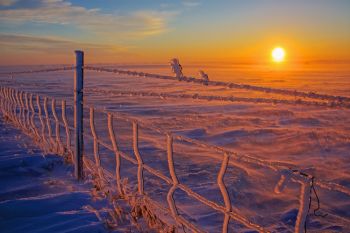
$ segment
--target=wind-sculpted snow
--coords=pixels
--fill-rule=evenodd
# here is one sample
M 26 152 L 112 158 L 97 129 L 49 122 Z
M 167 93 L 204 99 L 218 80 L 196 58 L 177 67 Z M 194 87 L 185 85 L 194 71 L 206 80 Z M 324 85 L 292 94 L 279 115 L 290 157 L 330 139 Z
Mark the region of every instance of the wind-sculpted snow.
M 38 146 L 34 145 L 32 139 L 16 128 L 7 121 L 1 115 L 0 124 L 0 182 L 1 186 L 0 193 L 0 228 L 2 233 L 9 233 L 13 232 L 20 233 L 31 233 L 46 232 L 55 233 L 66 232 L 77 233 L 81 232 L 100 233 L 115 232 L 107 229 L 104 225 L 103 218 L 108 214 L 106 202 L 102 200 L 97 201 L 93 201 L 90 195 L 90 184 L 77 182 L 70 173 L 73 168 L 66 164 L 60 155 L 46 154 L 39 149 Z M 99 214 L 100 219 L 89 209 L 93 209 Z M 120 230 L 128 228 L 120 226 Z

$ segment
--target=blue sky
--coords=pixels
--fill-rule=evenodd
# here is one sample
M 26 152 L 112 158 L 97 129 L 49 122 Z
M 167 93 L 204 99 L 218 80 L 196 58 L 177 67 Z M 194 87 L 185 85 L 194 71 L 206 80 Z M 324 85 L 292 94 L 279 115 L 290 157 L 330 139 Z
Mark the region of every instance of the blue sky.
M 57 62 L 57 59 L 47 58 L 48 54 L 55 53 L 59 59 L 67 59 L 73 49 L 83 49 L 94 55 L 96 61 L 118 62 L 122 59 L 126 61 L 162 61 L 170 56 L 180 56 L 189 61 L 212 60 L 263 59 L 270 47 L 279 44 L 286 46 L 290 52 L 290 57 L 297 59 L 307 59 L 323 57 L 332 57 L 332 59 L 350 59 L 350 9 L 350 1 L 346 0 L 292 0 L 247 0 L 243 1 L 227 0 L 218 1 L 208 0 L 88 0 L 0 0 L 0 52 L 6 55 L 6 60 L 0 59 L 1 64 L 25 61 L 34 56 L 39 61 Z M 45 61 L 39 58 L 46 56 Z

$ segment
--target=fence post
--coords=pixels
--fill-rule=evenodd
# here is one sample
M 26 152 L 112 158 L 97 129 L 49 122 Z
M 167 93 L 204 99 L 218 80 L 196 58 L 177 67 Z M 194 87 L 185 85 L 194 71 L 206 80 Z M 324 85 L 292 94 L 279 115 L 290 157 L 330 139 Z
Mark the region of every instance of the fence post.
M 74 158 L 75 174 L 76 179 L 82 179 L 83 175 L 83 145 L 83 79 L 84 73 L 83 69 L 84 63 L 84 51 L 75 51 L 76 59 L 76 65 L 74 83 L 74 116 L 75 138 L 75 154 Z

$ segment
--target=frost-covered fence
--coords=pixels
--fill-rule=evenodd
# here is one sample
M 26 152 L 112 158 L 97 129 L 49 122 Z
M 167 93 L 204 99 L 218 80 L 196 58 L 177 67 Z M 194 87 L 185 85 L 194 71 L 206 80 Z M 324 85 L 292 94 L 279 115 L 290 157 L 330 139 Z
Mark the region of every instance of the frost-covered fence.
M 189 94 L 178 94 L 159 92 L 150 92 L 134 91 L 112 90 L 102 90 L 98 88 L 85 88 L 84 90 L 89 93 L 95 93 L 102 94 L 100 93 L 108 94 L 114 96 L 131 97 L 129 96 L 138 97 L 152 97 L 164 99 L 182 99 L 180 100 L 189 99 L 205 101 L 215 101 L 224 102 L 239 103 L 268 104 L 296 105 L 309 106 L 322 107 L 333 108 L 337 108 L 341 107 L 346 109 L 350 109 L 350 102 L 341 102 L 336 103 L 334 102 L 330 102 L 312 101 L 299 99 L 293 100 L 286 99 L 268 98 L 259 98 L 243 97 L 231 96 L 211 95 Z
M 288 182 L 294 182 L 300 184 L 299 209 L 295 226 L 295 232 L 303 232 L 309 208 L 312 185 L 316 185 L 319 187 L 344 193 L 350 195 L 349 190 L 339 185 L 323 182 L 314 181 L 313 177 L 295 170 L 288 169 L 283 164 L 268 162 L 244 155 L 239 155 L 231 151 L 219 147 L 208 145 L 199 141 L 167 132 L 123 114 L 107 112 L 89 105 L 89 119 L 91 134 L 84 133 L 84 137 L 89 137 L 93 139 L 94 161 L 84 157 L 84 166 L 91 172 L 97 175 L 103 183 L 120 195 L 126 196 L 131 194 L 126 194 L 120 171 L 121 167 L 121 160 L 126 160 L 138 167 L 135 175 L 137 182 L 137 195 L 150 210 L 157 208 L 169 214 L 175 223 L 176 228 L 181 226 L 196 232 L 202 232 L 201 228 L 178 213 L 178 203 L 173 199 L 174 192 L 178 189 L 182 190 L 186 195 L 223 214 L 222 232 L 227 232 L 229 221 L 232 219 L 251 229 L 261 232 L 269 232 L 265 228 L 253 222 L 238 212 L 233 210 L 224 179 L 227 167 L 232 162 L 248 163 L 268 168 L 280 174 L 281 178 L 275 189 L 276 194 L 282 192 Z M 36 142 L 46 151 L 64 155 L 69 159 L 73 157 L 71 138 L 75 128 L 68 125 L 66 111 L 66 101 L 62 100 L 59 107 L 58 101 L 53 98 L 36 95 L 7 87 L 0 87 L 0 103 L 3 116 L 4 116 L 27 134 L 33 137 Z M 174 166 L 173 145 L 174 140 L 181 142 L 194 144 L 218 152 L 215 158 L 221 160 L 221 167 L 217 175 L 217 183 L 224 202 L 224 206 L 207 199 L 179 181 L 176 170 Z M 144 163 L 138 146 L 140 126 L 162 133 L 167 142 L 167 158 L 170 177 Z M 164 208 L 161 204 L 149 198 L 144 189 L 145 183 L 144 170 L 164 181 L 170 186 L 167 197 L 168 207 Z M 132 128 L 132 139 L 133 155 L 127 154 L 119 149 L 113 124 L 117 119 L 129 122 Z M 106 119 L 110 144 L 106 143 L 100 139 L 95 128 L 95 112 L 103 113 Z M 104 147 L 112 152 L 116 158 L 115 169 L 115 174 L 102 167 L 100 159 L 100 147 Z M 57 112 L 58 108 L 61 112 L 60 116 Z M 59 129 L 64 129 L 62 133 Z
M 127 75 L 131 77 L 147 78 L 152 79 L 157 79 L 170 80 L 184 82 L 209 86 L 220 87 L 224 87 L 230 89 L 242 89 L 252 91 L 262 92 L 267 93 L 271 93 L 288 96 L 304 98 L 308 98 L 317 100 L 328 101 L 326 105 L 320 103 L 320 106 L 343 106 L 343 104 L 349 107 L 350 102 L 350 98 L 345 96 L 337 96 L 333 95 L 323 94 L 312 92 L 307 92 L 296 90 L 291 90 L 274 88 L 257 86 L 252 85 L 229 82 L 215 81 L 209 79 L 208 75 L 201 70 L 199 72 L 200 78 L 190 77 L 184 76 L 182 72 L 182 67 L 177 59 L 171 59 L 171 66 L 175 76 L 161 75 L 143 72 L 134 71 L 130 70 L 116 69 L 92 66 L 85 66 L 84 69 L 99 72 L 105 72 L 117 74 Z M 300 99 L 295 102 L 297 105 L 299 101 L 303 101 Z
M 122 186 L 120 171 L 120 160 L 123 158 L 136 165 L 138 168 L 136 176 L 138 181 L 138 194 L 142 196 L 147 195 L 144 191 L 144 180 L 143 171 L 146 170 L 171 185 L 167 198 L 170 212 L 176 223 L 182 225 L 195 232 L 201 232 L 200 227 L 193 224 L 178 214 L 176 204 L 173 198 L 174 191 L 178 188 L 182 190 L 192 197 L 220 212 L 224 214 L 223 232 L 227 232 L 228 223 L 230 218 L 235 219 L 250 228 L 263 232 L 267 232 L 264 228 L 251 222 L 243 216 L 232 211 L 230 201 L 223 179 L 229 159 L 229 155 L 225 153 L 222 159 L 222 166 L 218 175 L 218 184 L 222 193 L 225 203 L 224 207 L 210 201 L 193 191 L 188 187 L 179 183 L 174 166 L 173 159 L 173 135 L 168 133 L 164 136 L 167 138 L 167 154 L 169 170 L 172 178 L 169 178 L 160 172 L 143 163 L 138 147 L 139 127 L 140 123 L 132 119 L 110 113 L 106 113 L 108 120 L 108 126 L 112 147 L 99 140 L 95 129 L 94 114 L 95 110 L 92 106 L 90 109 L 90 123 L 92 135 L 83 135 L 93 137 L 94 156 L 95 162 L 91 161 L 84 157 L 84 161 L 85 165 L 102 179 L 111 174 L 102 168 L 99 156 L 99 145 L 103 146 L 114 152 L 116 157 L 116 174 L 115 174 L 119 195 L 125 195 Z M 72 158 L 73 155 L 70 141 L 71 133 L 75 129 L 67 124 L 66 108 L 65 101 L 61 101 L 62 115 L 61 119 L 58 118 L 56 111 L 56 100 L 52 98 L 50 111 L 53 115 L 53 119 L 49 116 L 48 101 L 48 97 L 35 96 L 37 107 L 34 108 L 33 94 L 31 94 L 10 88 L 1 87 L 0 89 L 2 114 L 29 135 L 46 151 L 68 156 Z M 133 131 L 133 147 L 135 158 L 120 151 L 119 151 L 113 126 L 113 120 L 119 118 L 129 121 L 132 125 Z M 64 127 L 66 131 L 65 138 L 62 139 L 59 130 L 60 126 Z M 52 119 L 55 123 L 55 133 L 52 132 L 51 123 Z M 160 206 L 159 204 L 152 202 L 153 205 Z M 34 123 L 36 117 L 38 122 Z
M 73 154 L 71 143 L 71 135 L 74 128 L 68 125 L 66 111 L 66 101 L 62 100 L 60 103 L 61 116 L 59 117 L 57 113 L 58 106 L 55 99 L 51 98 L 49 103 L 49 97 L 44 97 L 35 94 L 29 93 L 6 87 L 0 87 L 1 105 L 1 109 L 3 117 L 11 122 L 16 126 L 32 137 L 35 141 L 45 152 L 49 152 L 61 154 L 67 156 L 68 160 L 72 158 Z M 62 127 L 65 133 L 65 137 L 63 140 L 60 130 Z M 54 129 L 52 126 L 52 122 L 54 122 Z
M 106 113 L 110 138 L 112 147 L 103 142 L 99 139 L 95 129 L 94 115 L 95 109 L 90 106 L 90 125 L 92 135 L 84 135 L 84 136 L 93 138 L 94 156 L 94 162 L 84 156 L 84 163 L 87 169 L 97 174 L 102 181 L 107 177 L 111 179 L 115 176 L 117 187 L 116 189 L 119 195 L 126 195 L 122 182 L 120 171 L 120 163 L 121 159 L 125 159 L 138 167 L 137 171 L 138 191 L 138 195 L 143 196 L 155 206 L 162 208 L 160 204 L 148 199 L 147 195 L 144 191 L 144 180 L 143 171 L 145 170 L 158 177 L 171 185 L 167 198 L 169 207 L 166 211 L 170 213 L 177 224 L 182 225 L 195 232 L 201 232 L 200 227 L 195 225 L 178 214 L 176 204 L 172 195 L 178 187 L 192 197 L 220 212 L 225 214 L 223 229 L 226 233 L 228 224 L 229 218 L 235 219 L 250 228 L 263 232 L 268 232 L 258 225 L 251 222 L 239 214 L 232 211 L 228 194 L 222 178 L 225 172 L 229 157 L 226 153 L 223 159 L 222 165 L 218 179 L 218 183 L 226 204 L 225 208 L 219 205 L 206 199 L 178 181 L 173 161 L 173 136 L 168 133 L 164 135 L 167 139 L 167 154 L 169 170 L 171 178 L 143 163 L 141 155 L 138 148 L 139 132 L 139 126 L 141 123 L 129 118 L 111 113 Z M 56 111 L 56 100 L 51 97 L 51 110 L 48 106 L 49 98 L 29 93 L 6 87 L 0 87 L 0 93 L 1 99 L 0 103 L 3 116 L 9 120 L 26 133 L 34 138 L 38 145 L 47 152 L 57 153 L 63 155 L 72 160 L 73 154 L 71 146 L 71 134 L 75 129 L 72 127 L 68 126 L 66 112 L 66 102 L 62 100 L 61 104 L 62 114 L 60 120 Z M 135 158 L 120 151 L 117 143 L 113 124 L 114 120 L 119 118 L 129 121 L 132 125 L 133 131 L 133 147 Z M 101 167 L 101 163 L 99 155 L 99 145 L 106 147 L 116 155 L 115 175 L 111 174 L 106 170 Z M 64 128 L 66 133 L 63 139 L 60 131 L 60 126 Z M 55 121 L 55 131 L 54 133 L 50 122 Z M 34 101 L 36 101 L 36 107 L 34 107 Z

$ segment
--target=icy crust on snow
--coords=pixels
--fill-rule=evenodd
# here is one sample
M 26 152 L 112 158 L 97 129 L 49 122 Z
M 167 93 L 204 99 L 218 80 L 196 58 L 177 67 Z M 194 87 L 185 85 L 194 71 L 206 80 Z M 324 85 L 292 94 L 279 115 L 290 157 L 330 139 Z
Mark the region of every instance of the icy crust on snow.
M 331 107 L 270 103 L 225 102 L 218 100 L 208 102 L 191 98 L 184 99 L 164 98 L 160 96 L 119 95 L 112 92 L 145 93 L 166 93 L 170 95 L 179 95 L 194 94 L 212 96 L 238 96 L 246 98 L 276 98 L 290 101 L 292 97 L 285 97 L 277 93 L 261 93 L 239 89 L 235 90 L 180 82 L 134 78 L 119 74 L 97 73 L 92 71 L 86 73 L 85 84 L 87 90 L 85 94 L 86 103 L 114 112 L 125 113 L 168 131 L 210 144 L 224 147 L 236 152 L 271 161 L 285 163 L 306 173 L 315 176 L 316 180 L 325 180 L 350 188 L 349 157 L 349 110 L 341 106 L 336 108 Z M 293 182 L 287 177 L 281 182 L 283 175 L 266 168 L 238 161 L 229 164 L 223 178 L 228 190 L 233 209 L 255 222 L 273 231 L 284 232 L 293 232 L 300 200 L 304 201 L 306 196 L 300 197 L 300 184 Z M 222 205 L 225 205 L 216 181 L 222 161 L 216 152 L 192 144 L 175 141 L 174 148 L 174 157 L 175 169 L 180 183 L 187 185 L 203 196 Z M 314 193 L 310 214 L 306 223 L 309 231 L 349 232 L 349 213 L 350 199 L 348 195 L 339 192 L 316 188 L 321 204 L 320 215 L 328 213 L 326 217 L 313 216 L 313 209 L 318 208 Z M 73 72 L 60 72 L 47 75 L 23 76 L 16 77 L 15 82 L 5 82 L 6 85 L 37 93 L 66 98 L 72 101 L 73 86 Z M 177 189 L 173 195 L 180 214 L 211 232 L 220 232 L 224 216 L 189 197 Z M 170 178 L 166 156 L 166 137 L 160 133 L 141 127 L 139 150 L 145 164 L 160 170 Z M 170 186 L 145 171 L 145 190 L 148 195 L 167 206 L 166 196 Z M 116 120 L 115 127 L 117 140 L 122 151 L 132 156 L 132 128 L 129 121 Z M 335 84 L 331 75 L 320 72 L 312 71 L 313 77 L 321 76 L 323 82 L 333 83 L 329 87 L 330 95 L 344 95 L 349 88 L 349 83 L 344 81 L 349 72 L 335 74 L 340 77 Z M 102 140 L 109 144 L 106 114 L 96 113 L 96 132 Z M 130 184 L 137 185 L 137 167 L 122 159 L 121 175 L 129 179 Z M 101 146 L 100 151 L 103 167 L 113 172 L 115 168 L 114 154 Z M 309 87 L 301 82 L 288 82 L 293 79 L 287 76 L 281 86 L 304 91 L 309 91 L 313 80 L 307 79 Z M 86 138 L 86 155 L 93 159 L 92 140 Z M 310 89 L 318 93 L 327 93 L 328 89 L 320 81 L 315 80 L 318 90 Z M 244 231 L 244 227 L 231 219 L 229 228 Z M 85 109 L 86 134 L 91 134 L 88 122 L 89 112 Z M 72 126 L 72 109 L 68 114 L 68 123 Z M 104 91 L 89 92 L 87 88 Z M 149 73 L 165 72 L 161 70 L 153 70 Z

